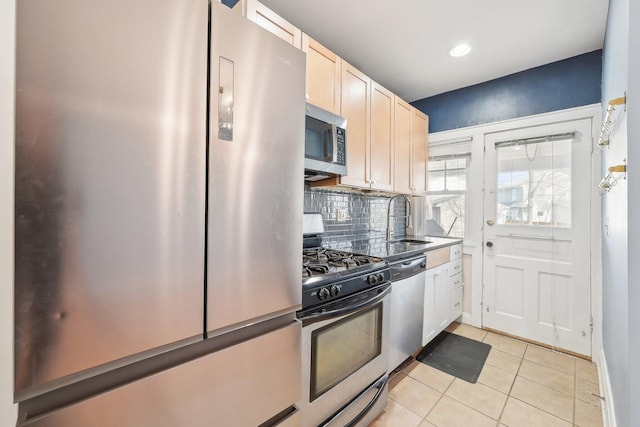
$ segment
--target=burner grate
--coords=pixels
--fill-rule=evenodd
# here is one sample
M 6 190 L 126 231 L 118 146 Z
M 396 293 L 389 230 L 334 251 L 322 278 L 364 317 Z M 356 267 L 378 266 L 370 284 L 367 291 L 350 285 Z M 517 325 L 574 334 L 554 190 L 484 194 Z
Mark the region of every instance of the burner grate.
M 327 274 L 331 272 L 346 270 L 368 265 L 381 261 L 379 259 L 364 255 L 359 255 L 339 250 L 322 248 L 303 249 L 303 278 Z

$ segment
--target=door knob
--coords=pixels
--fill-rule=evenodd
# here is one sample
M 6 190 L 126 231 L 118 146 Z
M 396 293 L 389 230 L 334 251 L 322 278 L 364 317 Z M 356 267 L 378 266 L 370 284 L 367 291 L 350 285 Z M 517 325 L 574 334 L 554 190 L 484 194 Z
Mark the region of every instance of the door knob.
M 487 225 L 492 226 L 496 223 L 492 220 L 488 220 L 486 221 Z
M 488 248 L 492 248 L 493 246 L 493 242 L 489 241 L 488 242 L 487 240 L 486 245 Z

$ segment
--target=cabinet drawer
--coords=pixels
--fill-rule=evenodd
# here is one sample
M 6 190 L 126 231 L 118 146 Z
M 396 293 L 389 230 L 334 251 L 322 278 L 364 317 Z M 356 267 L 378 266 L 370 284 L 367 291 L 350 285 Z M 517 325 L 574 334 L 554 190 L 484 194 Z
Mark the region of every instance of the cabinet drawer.
M 452 261 L 449 263 L 448 272 L 449 276 L 452 276 L 457 274 L 462 273 L 462 258 L 459 258 L 459 259 Z
M 464 281 L 463 280 L 462 272 L 458 273 L 448 277 L 448 282 L 450 291 L 453 291 L 459 287 L 463 285 Z
M 427 263 L 425 268 L 429 269 L 449 262 L 450 256 L 450 251 L 449 247 L 445 247 L 439 249 L 433 250 L 426 253 Z
M 457 259 L 462 257 L 462 243 L 451 246 L 450 247 L 450 260 L 452 260 Z
M 462 303 L 463 287 L 459 287 L 450 293 L 450 321 L 457 319 L 462 313 Z

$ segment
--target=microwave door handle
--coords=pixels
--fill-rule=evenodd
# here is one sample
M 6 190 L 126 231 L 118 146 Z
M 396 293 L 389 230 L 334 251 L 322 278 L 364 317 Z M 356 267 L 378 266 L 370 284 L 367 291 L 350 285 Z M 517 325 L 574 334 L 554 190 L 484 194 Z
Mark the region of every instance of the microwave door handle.
M 338 128 L 336 124 L 332 124 L 331 127 L 332 152 L 330 157 L 332 163 L 337 163 L 338 143 L 337 132 L 337 128 Z

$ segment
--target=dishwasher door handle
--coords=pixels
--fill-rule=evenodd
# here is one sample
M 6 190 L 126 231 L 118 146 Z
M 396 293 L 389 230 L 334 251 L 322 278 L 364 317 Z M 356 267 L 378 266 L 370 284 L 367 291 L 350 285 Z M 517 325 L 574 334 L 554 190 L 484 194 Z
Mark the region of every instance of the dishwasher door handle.
M 391 264 L 390 266 L 391 278 L 392 282 L 398 281 L 404 278 L 410 277 L 421 272 L 426 270 L 426 258 L 427 257 L 423 256 L 418 257 L 406 260 L 401 260 Z
M 420 257 L 407 260 L 399 261 L 395 263 L 390 264 L 391 269 L 408 269 L 413 268 L 416 266 L 423 264 L 426 266 L 426 257 L 422 256 Z

